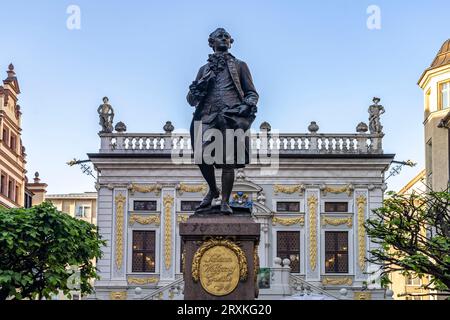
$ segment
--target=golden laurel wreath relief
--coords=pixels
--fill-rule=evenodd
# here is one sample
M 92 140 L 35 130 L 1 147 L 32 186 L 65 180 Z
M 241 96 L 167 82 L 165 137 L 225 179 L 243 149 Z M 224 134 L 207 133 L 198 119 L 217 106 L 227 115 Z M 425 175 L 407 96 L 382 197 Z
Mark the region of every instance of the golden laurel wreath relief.
M 243 251 L 236 244 L 229 240 L 211 239 L 203 244 L 197 251 L 194 256 L 192 267 L 192 274 L 194 281 L 199 281 L 204 289 L 209 293 L 216 296 L 223 296 L 233 292 L 236 288 L 240 280 L 243 281 L 247 279 L 248 271 L 247 260 Z

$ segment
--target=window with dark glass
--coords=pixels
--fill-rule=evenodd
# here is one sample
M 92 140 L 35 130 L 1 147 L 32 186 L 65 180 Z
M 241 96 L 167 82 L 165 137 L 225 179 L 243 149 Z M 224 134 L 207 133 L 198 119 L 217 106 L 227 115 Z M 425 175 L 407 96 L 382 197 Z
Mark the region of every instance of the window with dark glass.
M 1 177 L 1 193 L 4 195 L 8 194 L 7 193 L 6 176 L 2 174 Z
M 277 202 L 277 212 L 300 212 L 300 202 Z
M 155 272 L 155 231 L 133 231 L 132 259 L 132 272 Z
M 136 201 L 136 199 L 133 203 L 134 209 L 136 211 L 155 211 L 157 210 L 156 205 L 156 201 Z
M 200 203 L 200 201 L 181 201 L 181 211 L 195 211 L 195 209 Z
M 325 234 L 325 273 L 348 273 L 348 233 L 344 232 L 327 231 Z
M 291 272 L 296 273 L 300 272 L 300 231 L 277 231 L 277 257 L 284 259 L 288 258 L 291 262 L 290 266 L 291 268 Z
M 325 202 L 325 212 L 348 212 L 348 202 Z
M 15 187 L 15 193 L 14 197 L 15 195 L 15 200 L 13 200 L 17 203 L 19 203 L 19 187 L 17 184 Z
M 14 181 L 10 180 L 8 182 L 8 198 L 12 200 L 13 200 L 13 195 L 14 191 L 13 182 Z

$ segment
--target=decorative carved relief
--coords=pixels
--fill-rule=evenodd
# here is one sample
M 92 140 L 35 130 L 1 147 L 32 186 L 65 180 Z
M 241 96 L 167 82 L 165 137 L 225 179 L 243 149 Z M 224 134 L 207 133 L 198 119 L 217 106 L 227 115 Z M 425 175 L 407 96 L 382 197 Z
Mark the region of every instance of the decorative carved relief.
M 185 192 L 193 193 L 200 192 L 205 196 L 208 190 L 208 187 L 206 183 L 196 185 L 192 185 L 181 183 L 179 183 L 176 188 L 177 192 L 178 190 L 179 195 L 181 195 Z
M 274 225 L 274 226 L 278 224 L 285 226 L 289 226 L 293 225 L 298 224 L 302 226 L 304 225 L 305 220 L 303 216 L 302 217 L 290 218 L 283 218 L 275 217 L 276 216 L 272 217 L 272 225 Z
M 166 269 L 169 269 L 171 265 L 172 247 L 172 220 L 171 218 L 173 202 L 174 202 L 174 198 L 169 194 L 167 194 L 163 199 L 163 203 L 165 211 L 165 229 L 165 263 Z
M 283 185 L 275 184 L 274 187 L 274 194 L 277 195 L 278 195 L 278 193 L 292 194 L 298 192 L 300 196 L 301 195 L 305 189 L 305 187 L 302 183 L 302 185 Z
M 352 285 L 353 281 L 351 277 L 324 277 L 322 280 L 322 284 L 325 285 Z
M 131 215 L 129 219 L 129 224 L 132 225 L 136 222 L 143 225 L 152 224 L 154 224 L 158 226 L 160 225 L 161 221 L 160 215 L 151 215 L 147 216 L 141 215 Z
M 115 197 L 116 215 L 116 237 L 115 241 L 116 261 L 116 266 L 119 271 L 122 267 L 123 255 L 123 227 L 124 211 L 125 207 L 124 206 L 126 199 L 127 198 L 120 193 Z
M 127 292 L 125 291 L 121 292 L 111 292 L 110 295 L 110 299 L 113 300 L 126 300 L 127 296 Z
M 184 222 L 186 222 L 189 217 L 189 215 L 185 214 L 181 214 L 177 215 L 177 223 Z
M 359 260 L 359 265 L 360 269 L 364 271 L 365 267 L 366 242 L 365 229 L 364 225 L 365 221 L 366 199 L 365 195 L 359 195 L 356 200 L 357 204 L 358 226 L 358 239 L 359 257 L 358 262 Z
M 159 279 L 156 277 L 146 277 L 144 278 L 132 277 L 127 278 L 128 284 L 145 285 L 154 283 L 158 283 Z
M 136 192 L 145 193 L 154 192 L 156 196 L 159 196 L 162 189 L 162 185 L 160 184 L 154 184 L 142 185 L 131 183 L 128 187 L 129 191 L 130 189 L 131 194 L 134 194 Z
M 348 227 L 352 227 L 352 222 L 353 224 L 352 217 L 340 218 L 326 217 L 322 217 L 322 226 L 330 225 L 337 226 L 346 224 Z
M 321 186 L 320 189 L 322 192 L 325 197 L 329 191 L 330 194 L 331 193 L 347 193 L 348 196 L 351 196 L 354 190 L 354 186 L 352 184 L 348 184 L 348 185 L 341 187 L 335 187 L 324 185 Z
M 317 204 L 318 200 L 315 195 L 311 195 L 308 199 L 309 215 L 309 226 L 310 248 L 310 262 L 311 270 L 315 271 L 317 259 L 317 217 L 316 219 L 317 211 Z

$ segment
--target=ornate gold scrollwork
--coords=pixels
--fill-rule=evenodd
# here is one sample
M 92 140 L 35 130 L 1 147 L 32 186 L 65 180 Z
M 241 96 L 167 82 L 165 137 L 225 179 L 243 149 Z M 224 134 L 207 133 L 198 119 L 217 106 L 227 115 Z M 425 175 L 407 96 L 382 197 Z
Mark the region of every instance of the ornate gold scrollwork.
M 135 223 L 136 222 L 143 225 L 152 224 L 154 224 L 158 226 L 160 225 L 161 221 L 160 215 L 152 215 L 148 216 L 138 215 L 131 215 L 129 219 L 129 224 L 131 225 Z
M 113 300 L 126 300 L 127 296 L 127 292 L 125 291 L 121 292 L 111 292 L 110 295 L 110 299 Z
M 366 291 L 364 292 L 354 292 L 354 300 L 370 300 L 372 299 L 371 292 Z
M 305 189 L 305 187 L 303 184 L 299 185 L 283 185 L 275 184 L 274 187 L 274 194 L 276 195 L 281 192 L 281 193 L 292 194 L 296 192 L 298 192 L 300 196 L 301 195 Z
M 156 196 L 159 196 L 162 189 L 162 185 L 158 184 L 141 185 L 132 183 L 132 184 L 128 186 L 128 188 L 132 194 L 136 192 L 145 193 L 154 192 Z
M 204 195 L 205 195 L 208 189 L 207 184 L 205 183 L 198 185 L 192 185 L 181 183 L 179 183 L 176 188 L 176 189 L 180 195 L 182 195 L 184 191 L 185 192 L 193 193 L 200 192 Z
M 184 222 L 186 222 L 189 217 L 189 215 L 185 214 L 181 214 L 177 215 L 177 223 Z
M 349 227 L 352 227 L 352 222 L 353 224 L 352 217 L 341 218 L 323 217 L 322 218 L 322 226 L 331 225 L 336 226 L 345 224 Z
M 304 218 L 305 217 L 289 218 L 285 218 L 275 217 L 276 216 L 272 217 L 272 225 L 276 225 L 279 224 L 285 226 L 289 226 L 297 224 L 303 226 L 305 221 Z
M 325 285 L 352 285 L 353 281 L 351 277 L 324 277 L 322 280 L 322 284 Z
M 321 190 L 325 196 L 328 192 L 331 193 L 347 193 L 348 196 L 351 196 L 354 189 L 354 187 L 352 184 L 348 184 L 348 185 L 341 187 L 322 186 L 321 189 Z
M 311 270 L 315 270 L 316 266 L 317 254 L 317 217 L 316 219 L 317 211 L 317 203 L 318 201 L 316 195 L 312 195 L 308 198 L 309 216 L 309 220 L 310 252 L 310 262 Z
M 160 280 L 156 277 L 148 277 L 144 278 L 134 277 L 129 277 L 127 280 L 129 284 L 144 285 L 155 283 L 156 283 Z
M 171 210 L 173 205 L 174 199 L 170 194 L 167 194 L 163 199 L 163 203 L 165 210 L 165 221 L 164 219 L 165 225 L 165 238 L 164 236 L 165 242 L 165 263 L 166 269 L 169 269 L 171 265 L 172 247 L 172 224 L 171 226 L 172 221 Z
M 123 254 L 123 229 L 124 209 L 124 205 L 127 198 L 120 193 L 115 197 L 116 215 L 116 237 L 115 241 L 116 261 L 116 267 L 120 270 L 122 266 Z
M 359 256 L 359 260 L 358 258 L 360 269 L 363 270 L 365 269 L 365 259 L 366 247 L 365 226 L 364 228 L 365 219 L 366 197 L 363 195 L 359 195 L 356 200 L 357 204 L 358 218 L 358 236 Z

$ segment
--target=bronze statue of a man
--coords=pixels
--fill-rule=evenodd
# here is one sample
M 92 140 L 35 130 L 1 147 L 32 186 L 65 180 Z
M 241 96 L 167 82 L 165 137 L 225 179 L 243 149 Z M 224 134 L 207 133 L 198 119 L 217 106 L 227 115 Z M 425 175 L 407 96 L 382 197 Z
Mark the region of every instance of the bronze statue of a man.
M 222 153 L 223 157 L 211 164 L 203 159 L 197 163 L 203 176 L 208 184 L 209 191 L 196 210 L 202 210 L 211 206 L 213 199 L 220 197 L 216 183 L 215 174 L 215 168 L 222 168 L 222 196 L 220 211 L 226 214 L 231 214 L 232 210 L 228 204 L 233 186 L 234 180 L 234 169 L 245 167 L 249 162 L 249 135 L 243 140 L 233 137 L 233 151 L 226 142 L 226 132 L 231 130 L 244 132 L 248 133 L 257 111 L 258 94 L 255 89 L 249 69 L 245 62 L 239 60 L 229 53 L 233 40 L 228 32 L 220 27 L 210 34 L 208 41 L 214 53 L 209 55 L 207 64 L 201 67 L 195 80 L 190 86 L 187 100 L 190 105 L 196 107 L 191 125 L 190 131 L 192 147 L 196 153 L 201 150 L 195 150 L 195 146 L 201 146 L 202 156 L 204 150 L 213 143 L 217 143 L 216 139 L 206 138 L 208 130 L 222 133 Z M 241 147 L 245 150 L 245 160 L 237 156 Z M 200 127 L 199 134 L 195 131 Z

